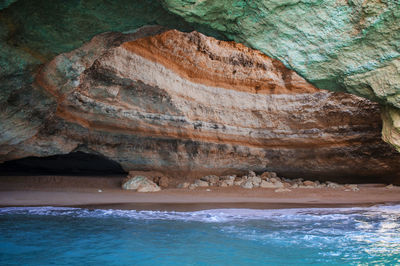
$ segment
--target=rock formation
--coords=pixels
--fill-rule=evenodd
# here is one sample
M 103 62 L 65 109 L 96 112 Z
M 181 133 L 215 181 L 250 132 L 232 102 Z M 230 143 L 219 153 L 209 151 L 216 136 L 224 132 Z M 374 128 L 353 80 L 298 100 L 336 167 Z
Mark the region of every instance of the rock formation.
M 142 176 L 130 176 L 123 182 L 122 187 L 122 189 L 127 190 L 134 190 L 138 192 L 156 192 L 161 190 L 159 186 L 152 181 L 147 178 L 148 177 Z
M 237 41 L 282 61 L 286 66 L 294 70 L 318 88 L 336 91 L 344 91 L 365 97 L 385 105 L 383 109 L 384 124 L 383 139 L 400 149 L 399 107 L 400 70 L 400 6 L 397 0 L 379 1 L 339 1 L 335 0 L 313 1 L 284 1 L 258 0 L 249 2 L 239 0 L 203 1 L 164 0 L 160 1 L 144 0 L 129 1 L 125 0 L 106 1 L 98 0 L 65 1 L 27 0 L 2 0 L 0 4 L 0 122 L 12 115 L 21 121 L 36 118 L 28 112 L 15 110 L 7 101 L 11 95 L 26 94 L 40 66 L 48 62 L 59 54 L 72 51 L 98 34 L 111 31 L 132 32 L 145 25 L 155 24 L 186 31 L 197 30 L 210 36 Z M 0 124 L 0 139 L 10 139 L 9 128 Z M 26 128 L 26 135 L 32 129 Z M 33 98 L 43 97 L 35 94 Z
M 223 0 L 219 1 L 205 0 L 164 0 L 164 6 L 172 12 L 182 17 L 189 22 L 210 26 L 234 40 L 245 44 L 279 60 L 319 88 L 335 91 L 344 91 L 365 97 L 389 106 L 384 112 L 384 139 L 396 146 L 400 151 L 400 128 L 399 124 L 400 110 L 400 5 L 398 0 L 380 1 L 375 0 L 361 1 L 339 1 L 335 0 L 313 1 L 296 1 L 288 0 L 282 1 L 260 0 L 248 2 L 239 0 Z
M 195 32 L 187 33 L 155 27 L 146 27 L 130 34 L 112 33 L 100 34 L 78 49 L 59 55 L 39 69 L 34 82 L 8 94 L 7 105 L 1 112 L 2 130 L 0 148 L 0 162 L 30 156 L 45 156 L 79 151 L 101 154 L 120 163 L 125 170 L 154 170 L 169 174 L 192 175 L 239 173 L 253 171 L 274 171 L 285 177 L 342 178 L 357 179 L 380 178 L 391 182 L 399 177 L 399 154 L 380 139 L 380 109 L 378 105 L 362 98 L 344 93 L 334 93 L 317 89 L 278 61 L 238 43 L 221 41 Z

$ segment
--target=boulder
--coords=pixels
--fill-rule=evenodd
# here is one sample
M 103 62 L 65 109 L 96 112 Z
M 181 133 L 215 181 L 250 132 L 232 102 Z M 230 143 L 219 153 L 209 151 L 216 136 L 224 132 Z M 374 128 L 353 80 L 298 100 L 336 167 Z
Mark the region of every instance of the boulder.
M 261 176 L 260 175 L 261 179 L 266 180 L 272 178 L 277 178 L 277 174 L 274 172 L 264 172 Z
M 234 182 L 234 185 L 237 186 L 241 186 L 244 181 L 242 178 L 236 178 Z
M 342 186 L 336 183 L 332 182 L 327 181 L 329 182 L 325 182 L 327 183 L 327 187 L 330 188 L 337 189 L 335 188 L 339 188 Z
M 253 185 L 253 186 L 258 187 L 260 184 L 262 180 L 260 177 L 256 176 L 250 176 L 249 178 L 248 176 L 248 181 L 251 181 Z
M 158 185 L 163 188 L 167 188 L 169 184 L 169 178 L 165 176 L 162 176 L 159 178 Z
M 147 178 L 148 177 L 142 176 L 136 176 L 128 178 L 122 185 L 122 188 L 126 190 L 134 190 L 138 192 L 154 192 L 159 191 L 161 190 L 159 186 L 152 181 Z
M 227 180 L 221 180 L 223 181 L 219 181 L 218 186 L 221 187 L 228 187 L 228 185 L 226 181 Z
M 246 181 L 242 183 L 241 186 L 243 188 L 248 189 L 252 189 L 253 187 L 253 185 L 252 181 Z
M 152 181 L 157 184 L 159 185 L 159 182 L 161 177 L 160 176 L 157 176 L 153 177 Z
M 248 177 L 256 177 L 256 173 L 253 171 L 249 171 L 248 173 Z
M 306 186 L 315 187 L 316 185 L 316 183 L 312 181 L 307 180 L 303 182 L 303 185 Z
M 228 186 L 234 186 L 234 180 L 226 180 L 224 181 L 227 185 Z
M 285 185 L 281 182 L 280 181 L 274 182 L 262 180 L 261 184 L 260 182 L 260 187 L 265 188 L 283 188 L 284 186 Z
M 208 187 L 209 185 L 209 183 L 200 179 L 196 179 L 194 183 L 195 186 L 196 184 L 196 187 Z
M 177 186 L 177 188 L 187 188 L 191 185 L 190 184 L 189 182 L 182 182 L 184 183 L 179 183 Z
M 212 185 L 216 184 L 219 180 L 219 177 L 215 175 L 209 175 L 207 176 L 201 177 L 200 180 L 210 183 Z
M 229 180 L 234 181 L 236 177 L 236 175 L 229 175 L 225 176 L 221 176 L 220 179 L 221 180 Z
M 140 184 L 138 188 L 137 187 L 137 192 L 156 192 L 161 190 L 159 186 L 153 182 L 149 183 L 146 183 Z
M 273 183 L 281 182 L 281 179 L 278 177 L 272 177 L 268 180 Z
M 264 180 L 263 179 L 260 185 L 261 188 L 276 188 L 274 183 Z

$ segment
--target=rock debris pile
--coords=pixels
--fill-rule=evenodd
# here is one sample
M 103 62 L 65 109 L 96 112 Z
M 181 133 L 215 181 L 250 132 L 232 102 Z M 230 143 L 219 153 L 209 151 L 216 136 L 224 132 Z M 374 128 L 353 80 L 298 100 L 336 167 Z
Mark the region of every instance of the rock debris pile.
M 295 179 L 288 179 L 280 177 L 279 178 L 275 172 L 265 172 L 259 175 L 252 171 L 251 171 L 246 175 L 239 177 L 235 175 L 220 176 L 212 175 L 205 176 L 199 179 L 197 179 L 192 183 L 186 182 L 178 184 L 178 188 L 185 188 L 194 189 L 200 187 L 228 187 L 239 186 L 246 189 L 261 188 L 268 188 L 275 189 L 275 192 L 289 192 L 293 189 L 302 188 L 308 188 L 306 189 L 315 188 L 342 189 L 346 191 L 359 191 L 358 185 L 354 184 L 347 184 L 343 185 L 328 181 L 326 182 L 305 180 L 301 178 Z
M 178 184 L 175 188 L 182 189 L 188 189 L 192 190 L 198 188 L 207 188 L 209 192 L 209 187 L 240 187 L 246 189 L 260 188 L 271 189 L 278 193 L 283 192 L 290 192 L 294 189 L 312 189 L 321 188 L 342 190 L 352 192 L 356 192 L 360 190 L 357 184 L 340 184 L 329 181 L 324 182 L 307 180 L 301 178 L 293 179 L 289 179 L 277 176 L 276 172 L 265 172 L 258 176 L 254 171 L 250 171 L 247 175 L 242 176 L 230 175 L 221 176 L 211 175 L 204 176 L 191 182 L 183 182 Z M 129 190 L 133 190 L 139 192 L 156 192 L 166 188 L 171 187 L 168 177 L 164 176 L 148 177 L 140 175 L 136 175 L 132 171 L 124 181 L 122 185 L 122 189 Z M 391 184 L 385 187 L 387 189 L 392 189 L 397 187 Z

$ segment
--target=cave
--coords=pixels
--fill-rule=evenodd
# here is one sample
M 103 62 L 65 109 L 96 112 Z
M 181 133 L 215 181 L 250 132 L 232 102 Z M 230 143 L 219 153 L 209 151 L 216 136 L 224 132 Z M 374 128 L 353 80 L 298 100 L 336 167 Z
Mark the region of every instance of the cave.
M 123 169 L 120 164 L 101 155 L 85 153 L 80 151 L 76 152 L 72 152 L 68 154 L 56 155 L 44 157 L 28 157 L 20 159 L 7 161 L 1 164 L 0 165 L 0 176 L 35 175 L 64 175 L 87 176 L 120 176 L 128 174 Z

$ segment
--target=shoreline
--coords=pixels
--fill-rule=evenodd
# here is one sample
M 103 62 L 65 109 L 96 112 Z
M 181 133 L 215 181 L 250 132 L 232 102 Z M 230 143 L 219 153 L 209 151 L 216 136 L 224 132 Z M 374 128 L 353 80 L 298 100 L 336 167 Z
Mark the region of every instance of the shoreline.
M 266 189 L 251 192 L 242 190 L 243 194 L 237 194 L 237 191 L 215 191 L 207 192 L 204 188 L 193 191 L 182 189 L 168 189 L 160 192 L 150 193 L 129 192 L 117 190 L 99 192 L 83 189 L 75 190 L 71 189 L 47 190 L 0 190 L 0 208 L 9 207 L 41 207 L 45 206 L 82 208 L 89 209 L 111 209 L 134 210 L 173 211 L 195 211 L 211 209 L 241 208 L 250 209 L 280 209 L 303 208 L 333 208 L 366 207 L 377 205 L 391 205 L 400 204 L 400 191 L 383 191 L 383 188 L 361 188 L 359 192 L 329 191 L 318 189 L 299 189 L 293 193 L 277 193 L 272 189 Z M 384 195 L 378 195 L 382 192 L 389 192 Z
M 341 189 L 317 188 L 296 188 L 289 192 L 275 193 L 274 189 L 264 188 L 245 189 L 240 187 L 218 187 L 187 189 L 168 188 L 158 192 L 143 193 L 123 190 L 119 188 L 120 178 L 98 177 L 73 177 L 47 176 L 42 178 L 25 176 L 16 178 L 19 182 L 14 182 L 15 178 L 0 178 L 0 207 L 38 207 L 43 206 L 66 207 L 74 207 L 92 209 L 119 209 L 173 211 L 193 211 L 210 209 L 233 208 L 260 209 L 316 208 L 365 207 L 382 204 L 400 204 L 400 187 L 386 188 L 384 184 L 359 184 L 360 191 L 345 191 Z

